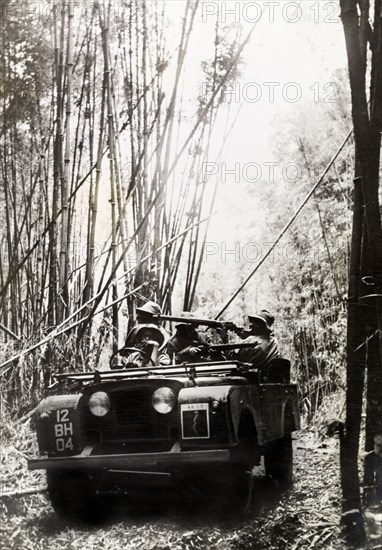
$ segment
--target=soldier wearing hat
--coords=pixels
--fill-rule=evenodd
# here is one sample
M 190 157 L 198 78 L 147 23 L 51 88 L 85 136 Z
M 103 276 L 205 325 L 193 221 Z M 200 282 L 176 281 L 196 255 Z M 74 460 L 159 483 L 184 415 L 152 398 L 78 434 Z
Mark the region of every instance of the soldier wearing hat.
M 250 324 L 250 329 L 238 334 L 243 338 L 243 343 L 252 344 L 247 348 L 242 348 L 239 350 L 234 350 L 230 355 L 231 359 L 236 359 L 240 361 L 252 363 L 254 367 L 262 369 L 266 368 L 273 359 L 280 357 L 278 343 L 273 334 L 272 328 L 275 318 L 266 310 L 262 310 L 255 314 L 248 315 L 248 319 Z
M 193 314 L 189 312 L 183 312 L 184 322 L 175 325 L 175 332 L 168 342 L 167 349 L 167 353 L 174 362 L 196 362 L 200 360 L 204 357 L 206 348 L 209 342 L 208 338 L 205 333 L 197 330 L 197 325 L 194 323 L 187 323 L 187 318 L 194 318 Z
M 160 325 L 160 317 L 162 313 L 161 307 L 156 303 L 152 301 L 148 301 L 143 305 L 136 308 L 137 322 L 139 324 L 144 324 L 151 323 L 155 324 Z
M 150 325 L 158 330 L 163 336 L 164 343 L 167 343 L 169 336 L 168 332 L 160 325 L 160 317 L 162 313 L 162 309 L 159 305 L 152 301 L 148 301 L 143 305 L 136 308 L 137 323 L 131 330 L 128 334 L 126 339 L 125 346 L 133 346 L 136 342 L 136 337 L 138 332 L 143 325 L 145 326 Z
M 160 324 L 160 316 L 162 312 L 161 307 L 153 301 L 148 301 L 143 305 L 136 308 L 137 316 L 137 323 L 130 331 L 127 336 L 124 347 L 141 349 L 145 352 L 145 356 L 149 356 L 153 364 L 169 365 L 170 361 L 165 349 L 170 336 L 164 328 Z M 137 352 L 128 357 L 129 362 L 144 365 L 143 357 Z

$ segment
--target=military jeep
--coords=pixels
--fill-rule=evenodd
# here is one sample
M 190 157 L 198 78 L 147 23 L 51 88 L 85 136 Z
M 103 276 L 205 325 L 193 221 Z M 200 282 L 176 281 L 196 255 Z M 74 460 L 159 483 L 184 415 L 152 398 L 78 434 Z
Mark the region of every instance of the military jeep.
M 252 500 L 254 467 L 258 465 L 263 455 L 266 475 L 285 487 L 292 481 L 292 432 L 299 428 L 296 385 L 288 383 L 289 362 L 279 358 L 270 365 L 266 379 L 252 365 L 228 360 L 139 368 L 115 368 L 104 371 L 57 374 L 56 379 L 62 390 L 40 402 L 36 414 L 37 439 L 42 457 L 28 461 L 29 469 L 46 469 L 50 501 L 58 514 L 83 518 L 93 515 L 96 507 L 102 512 L 102 495 L 113 493 L 129 495 L 133 486 L 149 486 L 154 491 L 165 480 L 183 487 L 202 498 L 219 500 L 223 494 L 233 508 L 247 510 Z

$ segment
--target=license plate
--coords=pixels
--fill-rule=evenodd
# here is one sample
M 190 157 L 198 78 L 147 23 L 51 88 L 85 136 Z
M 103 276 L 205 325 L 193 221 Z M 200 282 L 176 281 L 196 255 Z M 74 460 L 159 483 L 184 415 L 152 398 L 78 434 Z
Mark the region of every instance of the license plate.
M 74 448 L 74 430 L 72 418 L 72 410 L 65 408 L 56 410 L 54 418 L 55 422 L 53 426 L 55 443 L 55 451 L 62 453 L 71 453 Z
M 182 437 L 184 439 L 206 439 L 210 438 L 209 411 L 209 403 L 195 403 L 193 404 L 181 404 L 181 411 Z

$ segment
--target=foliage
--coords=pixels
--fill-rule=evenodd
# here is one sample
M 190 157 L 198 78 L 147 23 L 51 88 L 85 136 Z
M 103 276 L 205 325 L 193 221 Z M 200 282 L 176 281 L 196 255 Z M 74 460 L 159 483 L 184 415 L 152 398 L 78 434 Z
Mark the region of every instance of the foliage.
M 97 3 L 84 6 L 65 1 L 43 7 L 28 0 L 21 9 L 15 0 L 5 4 L 2 22 L 3 47 L 0 54 L 1 97 L 4 122 L 0 139 L 2 167 L 1 212 L 4 223 L 0 237 L 1 298 L 0 343 L 4 352 L 1 372 L 6 406 L 22 415 L 27 402 L 40 396 L 49 385 L 51 371 L 72 368 L 90 368 L 105 363 L 104 352 L 118 347 L 135 318 L 135 305 L 149 298 L 161 302 L 165 312 L 171 312 L 173 289 L 179 285 L 186 309 L 191 308 L 200 271 L 208 218 L 213 206 L 214 194 L 202 177 L 202 166 L 210 143 L 219 105 L 217 94 L 223 82 L 237 74 L 239 33 L 234 28 L 229 37 L 217 31 L 211 42 L 213 73 L 207 76 L 213 88 L 209 103 L 200 107 L 200 81 L 193 90 L 185 90 L 186 62 L 195 40 L 195 19 L 201 8 L 198 1 L 179 4 L 174 13 L 169 5 L 143 2 Z M 56 330 L 61 336 L 45 341 Z M 207 78 L 201 69 L 200 80 Z
M 285 339 L 293 335 L 289 343 L 296 368 L 295 374 L 300 386 L 302 410 L 310 420 L 325 396 L 343 387 L 344 383 L 346 338 L 346 292 L 348 244 L 352 203 L 352 168 L 353 157 L 350 140 L 309 203 L 294 224 L 289 235 L 285 262 L 280 262 L 270 275 L 272 286 L 269 290 L 276 295 L 275 309 L 283 327 L 281 333 Z M 294 185 L 287 182 L 280 182 L 276 192 L 288 198 L 283 204 L 292 211 L 319 177 L 336 151 L 332 144 L 340 142 L 339 129 L 345 136 L 351 125 L 345 94 L 346 90 L 344 74 L 338 71 L 333 80 L 340 91 L 336 105 L 315 105 L 312 113 L 305 105 L 300 105 L 298 114 L 289 123 L 289 133 L 278 132 L 279 152 L 282 148 L 282 134 L 290 156 L 286 158 L 299 166 L 301 176 Z M 288 217 L 285 212 L 279 210 L 277 216 L 285 221 Z M 281 228 L 282 224 L 275 219 L 275 226 Z M 317 140 L 323 145 L 317 150 Z

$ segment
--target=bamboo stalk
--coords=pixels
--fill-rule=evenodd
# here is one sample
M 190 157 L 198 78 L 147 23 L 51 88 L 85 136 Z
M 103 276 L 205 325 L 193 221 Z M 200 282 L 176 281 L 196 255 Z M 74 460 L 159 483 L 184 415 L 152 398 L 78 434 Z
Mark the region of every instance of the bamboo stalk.
M 113 301 L 117 299 L 116 269 L 117 261 L 116 239 L 117 231 L 116 202 L 115 165 L 115 143 L 114 120 L 112 101 L 111 81 L 109 55 L 110 57 L 109 42 L 109 28 L 111 3 L 109 3 L 107 10 L 104 1 L 104 17 L 102 22 L 101 13 L 99 14 L 101 27 L 104 62 L 104 74 L 106 89 L 106 99 L 108 127 L 109 168 L 110 176 L 110 192 L 111 216 L 112 238 L 111 246 L 112 250 L 112 266 L 113 280 L 112 285 Z M 113 310 L 113 347 L 114 353 L 118 348 L 118 310 L 114 305 Z
M 49 285 L 48 322 L 50 326 L 54 326 L 56 319 L 57 274 L 57 227 L 56 222 L 57 218 L 59 189 L 61 177 L 61 157 L 60 153 L 61 145 L 61 101 L 62 79 L 62 54 L 64 36 L 63 35 L 63 18 L 61 28 L 61 39 L 59 44 L 58 38 L 57 19 L 57 6 L 53 5 L 54 27 L 55 73 L 56 95 L 56 132 L 54 146 L 53 160 L 54 166 L 53 181 L 52 205 L 51 210 L 52 222 L 49 229 L 49 248 L 50 262 Z
M 67 8 L 68 12 L 67 37 L 66 72 L 66 102 L 65 141 L 64 166 L 63 175 L 61 182 L 61 207 L 62 211 L 61 218 L 61 241 L 60 258 L 59 281 L 61 298 L 58 302 L 58 321 L 61 321 L 66 315 L 69 308 L 68 275 L 68 250 L 70 239 L 69 214 L 69 188 L 71 164 L 71 153 L 70 151 L 71 145 L 72 83 L 73 63 L 73 21 L 74 15 L 72 2 L 68 2 Z M 65 3 L 63 2 L 62 16 L 65 14 L 64 9 Z
M 94 288 L 94 273 L 95 251 L 95 241 L 96 227 L 98 208 L 98 203 L 99 189 L 101 176 L 104 142 L 106 99 L 106 89 L 107 85 L 105 75 L 104 75 L 102 85 L 101 110 L 100 116 L 98 140 L 96 164 L 96 176 L 94 190 L 94 194 L 89 193 L 90 226 L 90 230 L 88 236 L 88 242 L 87 247 L 88 249 L 86 265 L 86 280 L 83 298 L 84 302 L 87 302 L 92 296 Z
M 7 492 L 1 492 L 0 495 L 0 499 L 14 497 L 18 497 L 37 494 L 41 494 L 47 491 L 47 487 L 45 486 L 40 486 L 42 487 L 33 488 Z

